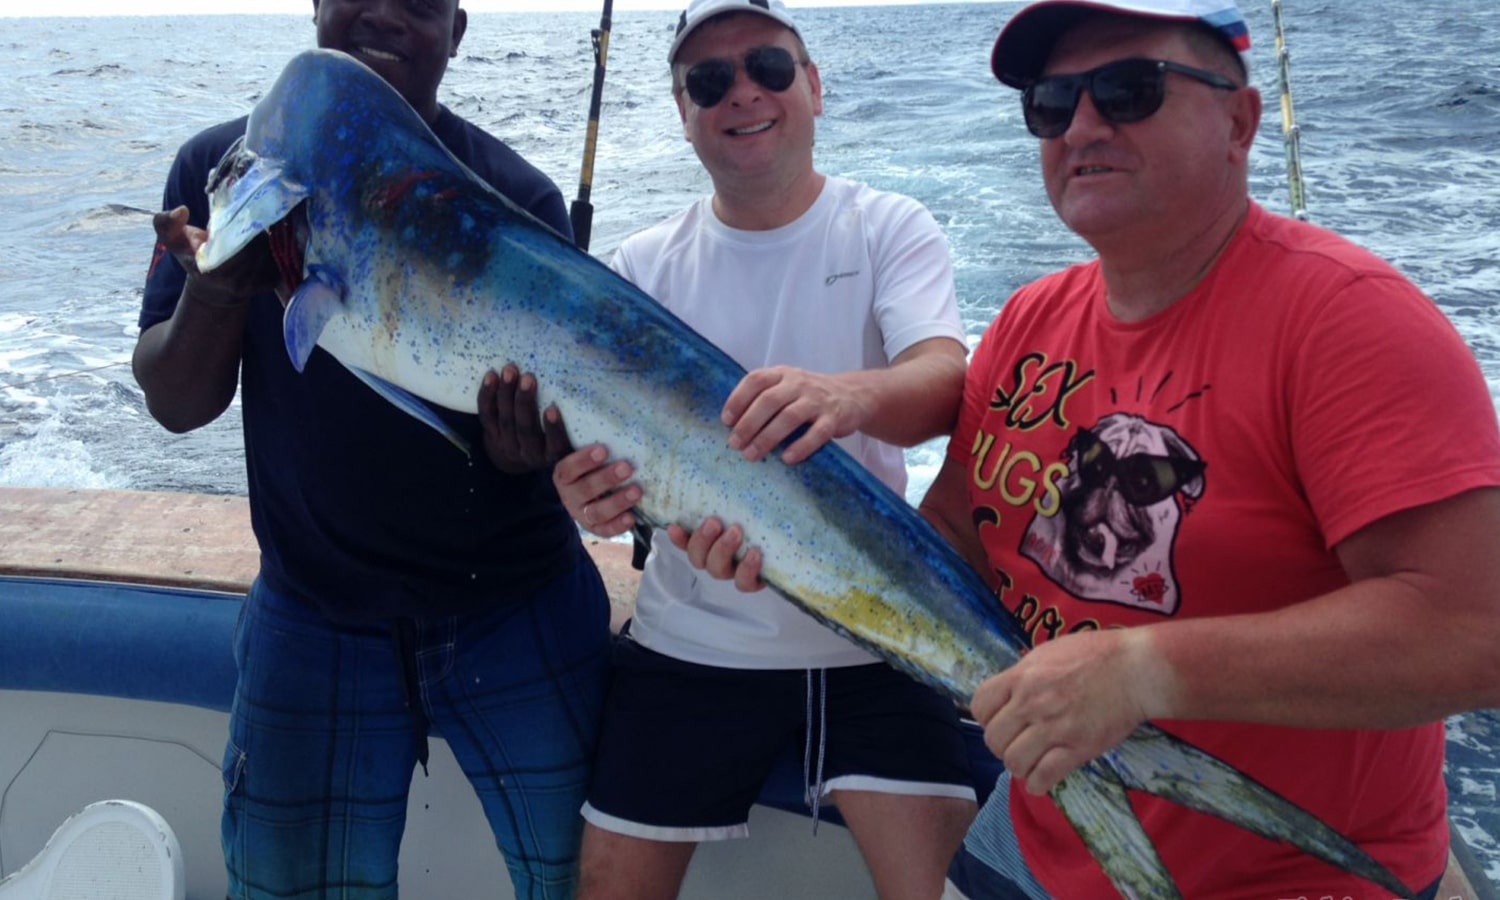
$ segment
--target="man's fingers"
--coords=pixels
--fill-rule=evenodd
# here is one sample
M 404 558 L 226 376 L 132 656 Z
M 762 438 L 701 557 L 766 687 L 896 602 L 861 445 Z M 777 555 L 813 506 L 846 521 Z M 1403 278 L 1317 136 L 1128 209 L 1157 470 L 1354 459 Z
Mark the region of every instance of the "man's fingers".
M 1029 793 L 1038 796 L 1046 795 L 1070 773 L 1088 760 L 1076 758 L 1076 753 L 1060 747 L 1052 747 L 1042 754 L 1033 766 L 1026 780 L 1026 788 Z
M 734 580 L 737 588 L 743 592 L 753 592 L 761 590 L 767 587 L 760 577 L 763 559 L 759 548 L 752 546 L 745 554 L 736 568 Z
M 187 219 L 188 212 L 185 206 L 179 206 L 171 210 L 160 211 L 153 214 L 152 222 L 158 241 L 171 250 L 174 239 L 180 236 Z
M 834 430 L 832 422 L 823 416 L 806 423 L 800 434 L 782 453 L 782 460 L 789 465 L 798 463 L 806 459 L 831 440 Z M 799 421 L 788 422 L 792 426 L 781 439 L 794 433 L 803 423 Z
M 500 377 L 494 370 L 490 370 L 483 376 L 478 397 L 478 412 L 484 432 L 498 431 L 500 426 L 499 419 L 496 409 L 497 398 L 500 382 Z
M 554 468 L 554 483 L 559 489 L 568 488 L 601 466 L 608 459 L 608 448 L 602 444 L 592 444 L 576 450 L 564 456 Z
M 625 490 L 601 497 L 584 505 L 576 518 L 583 527 L 599 536 L 612 537 L 628 532 L 635 524 L 631 496 L 639 497 L 639 489 L 633 486 Z
M 703 521 L 692 533 L 674 523 L 666 528 L 667 534 L 672 543 L 686 554 L 692 566 L 719 580 L 732 580 L 738 590 L 745 592 L 753 592 L 766 587 L 760 579 L 761 557 L 759 549 L 751 548 L 739 559 L 735 559 L 744 543 L 744 531 L 738 524 L 726 528 L 719 519 L 711 517 Z
M 542 417 L 545 451 L 548 459 L 552 461 L 560 460 L 565 456 L 572 452 L 573 448 L 560 413 L 555 406 L 549 406 Z
M 708 554 L 713 544 L 723 532 L 723 525 L 718 519 L 711 517 L 703 522 L 697 529 L 693 531 L 688 541 L 687 551 L 691 564 L 696 568 L 707 571 Z
M 722 535 L 707 547 L 705 559 L 705 569 L 714 577 L 720 579 L 732 579 L 735 575 L 735 558 L 743 541 L 743 530 L 736 524 L 726 529 Z
M 478 398 L 481 421 L 484 431 L 486 449 L 494 465 L 502 471 L 513 474 L 544 469 L 556 458 L 548 456 L 546 442 L 537 412 L 535 377 L 520 373 L 515 364 L 506 364 L 498 374 L 490 371 L 482 381 Z
M 152 220 L 158 243 L 165 249 L 191 274 L 198 274 L 195 258 L 196 250 L 206 239 L 206 232 L 188 225 L 188 209 L 184 206 L 179 206 L 174 209 L 155 213 Z
M 513 398 L 513 414 L 516 431 L 520 434 L 541 436 L 541 429 L 537 401 L 538 386 L 535 377 L 529 374 L 521 374 L 516 382 Z
M 609 522 L 629 512 L 639 500 L 641 492 L 638 486 L 631 485 L 619 490 L 606 490 L 584 505 L 583 511 L 587 524 L 591 526 Z

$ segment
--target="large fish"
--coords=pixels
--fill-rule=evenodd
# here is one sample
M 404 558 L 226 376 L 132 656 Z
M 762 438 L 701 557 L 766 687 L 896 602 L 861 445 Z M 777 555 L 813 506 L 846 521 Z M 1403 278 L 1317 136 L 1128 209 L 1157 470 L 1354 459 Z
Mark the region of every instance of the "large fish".
M 603 441 L 634 465 L 645 494 L 637 513 L 648 523 L 694 526 L 710 513 L 744 524 L 748 540 L 764 549 L 763 578 L 798 607 L 964 705 L 983 678 L 1016 662 L 1028 641 L 980 578 L 912 508 L 833 444 L 800 464 L 750 463 L 728 447 L 718 411 L 745 370 L 649 297 L 489 188 L 453 157 L 398 94 L 361 63 L 333 51 L 311 51 L 296 57 L 252 112 L 244 141 L 229 152 L 211 183 L 210 240 L 199 250 L 199 268 L 210 271 L 299 207 L 305 210 L 306 277 L 285 310 L 287 348 L 298 367 L 320 346 L 387 398 L 462 444 L 430 410 L 431 403 L 473 413 L 482 374 L 511 360 L 539 376 L 543 402 L 556 402 L 576 443 Z M 1329 826 L 1226 764 L 1153 726 L 1144 725 L 1117 747 L 1066 778 L 1052 796 L 1121 893 L 1130 898 L 1178 898 L 1174 883 L 1129 805 L 1127 788 L 1159 795 L 1294 846 L 1404 897 L 1412 894 L 1390 872 Z

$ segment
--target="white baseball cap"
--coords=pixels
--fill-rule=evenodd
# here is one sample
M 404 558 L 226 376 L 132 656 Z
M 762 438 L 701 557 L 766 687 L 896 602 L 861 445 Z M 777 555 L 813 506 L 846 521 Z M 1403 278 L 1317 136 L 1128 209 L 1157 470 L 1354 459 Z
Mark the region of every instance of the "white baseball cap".
M 668 53 L 668 63 L 673 63 L 681 46 L 698 26 L 714 16 L 734 12 L 757 13 L 773 19 L 788 28 L 801 40 L 800 32 L 790 16 L 782 0 L 691 0 L 680 17 L 675 36 Z
M 1057 40 L 1071 27 L 1093 12 L 1106 12 L 1157 19 L 1201 22 L 1217 32 L 1229 46 L 1238 51 L 1248 73 L 1250 41 L 1249 29 L 1234 0 L 1041 0 L 1023 8 L 1010 19 L 999 34 L 992 52 L 992 71 L 1000 81 L 1012 87 L 1024 88 L 1039 76 Z

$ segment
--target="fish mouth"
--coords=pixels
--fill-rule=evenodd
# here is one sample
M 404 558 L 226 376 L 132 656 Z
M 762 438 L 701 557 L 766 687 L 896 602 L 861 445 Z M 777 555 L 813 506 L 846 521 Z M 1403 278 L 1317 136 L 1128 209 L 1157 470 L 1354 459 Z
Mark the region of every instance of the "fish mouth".
M 725 133 L 731 136 L 738 137 L 749 136 L 762 133 L 770 129 L 775 125 L 777 120 L 772 119 L 745 126 L 725 129 Z

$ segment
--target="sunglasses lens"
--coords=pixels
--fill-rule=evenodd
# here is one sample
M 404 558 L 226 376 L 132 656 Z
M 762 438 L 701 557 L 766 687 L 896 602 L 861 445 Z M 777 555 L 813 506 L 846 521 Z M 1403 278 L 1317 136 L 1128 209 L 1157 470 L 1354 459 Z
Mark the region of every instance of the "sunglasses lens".
M 789 51 L 781 47 L 773 46 L 755 49 L 746 55 L 745 62 L 746 72 L 753 81 L 769 90 L 779 93 L 789 88 L 796 78 L 796 63 Z
M 710 108 L 721 102 L 733 86 L 736 75 L 736 64 L 728 59 L 710 59 L 696 64 L 688 69 L 683 83 L 691 100 L 700 108 Z M 780 47 L 771 46 L 751 50 L 744 58 L 745 71 L 750 79 L 766 89 L 779 93 L 789 88 L 795 80 L 797 63 L 790 51 Z
M 1202 474 L 1204 466 L 1199 461 L 1177 458 L 1138 455 L 1119 462 L 1116 473 L 1118 487 L 1122 496 L 1133 505 L 1141 507 L 1153 505 L 1166 499 L 1184 488 L 1187 483 Z
M 1149 506 L 1172 495 L 1179 482 L 1168 460 L 1137 457 L 1122 461 L 1116 473 L 1118 489 L 1126 500 L 1135 506 Z
M 1028 128 L 1035 136 L 1045 139 L 1060 137 L 1070 126 L 1082 92 L 1086 88 L 1097 112 L 1108 122 L 1126 124 L 1144 120 L 1159 111 L 1164 99 L 1165 71 L 1154 61 L 1136 59 L 1111 63 L 1085 73 L 1043 77 L 1023 91 L 1022 100 L 1024 117 Z
M 1202 476 L 1205 466 L 1201 461 L 1182 457 L 1136 453 L 1118 459 L 1111 448 L 1092 432 L 1080 429 L 1070 443 L 1069 450 L 1073 455 L 1075 472 L 1085 489 L 1096 490 L 1112 486 L 1127 503 L 1137 507 L 1151 506 L 1172 496 L 1194 479 Z
M 692 102 L 701 108 L 710 108 L 722 101 L 732 87 L 735 76 L 735 65 L 727 59 L 711 59 L 696 64 L 689 69 L 685 77 L 685 88 Z
M 1066 131 L 1071 122 L 1083 85 L 1082 76 L 1074 75 L 1045 77 L 1026 88 L 1022 95 L 1023 114 L 1028 129 L 1037 137 L 1046 139 L 1058 137 Z
M 1124 124 L 1144 120 L 1159 110 L 1164 100 L 1165 73 L 1156 63 L 1146 60 L 1126 60 L 1102 67 L 1094 72 L 1090 85 L 1090 97 L 1102 116 L 1113 122 Z

